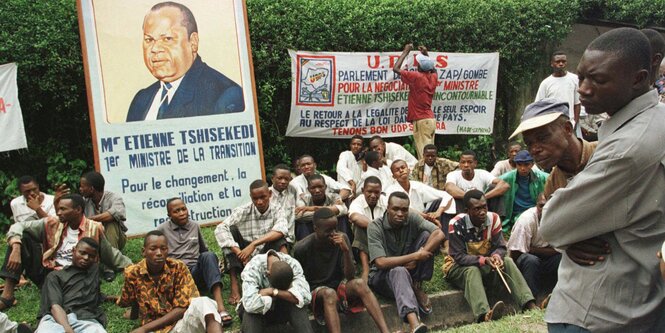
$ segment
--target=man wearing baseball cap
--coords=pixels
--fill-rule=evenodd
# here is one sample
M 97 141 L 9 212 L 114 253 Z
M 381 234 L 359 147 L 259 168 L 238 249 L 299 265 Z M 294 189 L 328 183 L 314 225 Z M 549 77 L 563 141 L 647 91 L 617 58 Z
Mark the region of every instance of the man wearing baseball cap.
M 551 170 L 544 188 L 545 197 L 548 198 L 554 191 L 567 185 L 569 179 L 578 173 L 583 169 L 596 148 L 597 142 L 590 143 L 576 137 L 573 127 L 569 120 L 567 102 L 551 98 L 545 98 L 527 106 L 521 118 L 520 124 L 510 137 L 511 139 L 521 133 L 531 155 L 539 167 L 543 170 Z
M 544 186 L 543 195 L 547 200 L 557 189 L 566 187 L 570 179 L 583 170 L 597 146 L 597 142 L 588 142 L 575 136 L 572 125 L 568 120 L 568 106 L 565 102 L 550 98 L 546 98 L 528 105 L 521 119 L 521 123 L 511 136 L 511 139 L 521 133 L 526 144 L 536 163 L 542 168 L 551 171 Z M 591 265 L 603 261 L 608 252 L 608 244 L 598 239 L 593 239 L 569 246 L 566 253 L 570 259 L 581 265 Z
M 549 174 L 538 170 L 532 170 L 534 163 L 533 157 L 525 150 L 520 150 L 513 159 L 516 165 L 516 169 L 498 177 L 510 185 L 510 189 L 503 195 L 504 200 L 505 214 L 502 220 L 502 228 L 504 232 L 510 232 L 514 223 L 521 213 L 536 205 L 538 195 L 543 192 L 544 186 Z
M 410 43 L 405 45 L 404 50 L 394 65 L 393 70 L 396 74 L 399 74 L 402 82 L 406 83 L 409 87 L 407 120 L 413 124 L 413 135 L 419 160 L 423 158 L 423 149 L 428 144 L 434 144 L 434 136 L 436 128 L 436 123 L 431 105 L 435 89 L 437 85 L 437 76 L 434 62 L 428 55 L 427 49 L 423 46 L 418 46 L 421 53 L 415 56 L 418 66 L 418 71 L 401 70 L 401 66 L 413 48 L 413 44 Z

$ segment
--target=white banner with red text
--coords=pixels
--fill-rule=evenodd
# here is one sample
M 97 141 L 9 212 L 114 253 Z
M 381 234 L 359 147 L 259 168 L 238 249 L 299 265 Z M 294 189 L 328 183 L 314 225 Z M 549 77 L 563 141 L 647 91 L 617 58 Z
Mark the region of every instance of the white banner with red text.
M 399 52 L 377 53 L 313 52 L 289 50 L 292 67 L 292 100 L 290 116 L 286 135 L 295 137 L 348 138 L 354 135 L 392 137 L 412 135 L 412 124 L 406 121 L 409 88 L 392 69 L 399 56 Z M 429 52 L 429 56 L 435 61 L 438 81 L 432 103 L 438 134 L 491 134 L 493 128 L 499 60 L 499 53 L 459 53 Z M 420 52 L 414 51 L 406 59 L 402 69 L 417 70 L 415 56 Z
M 0 140 L 0 152 L 13 150 L 27 148 L 27 143 L 26 139 L 22 114 L 18 98 L 17 77 L 17 67 L 15 63 L 9 63 L 0 65 L 0 133 L 2 133 L 2 140 Z

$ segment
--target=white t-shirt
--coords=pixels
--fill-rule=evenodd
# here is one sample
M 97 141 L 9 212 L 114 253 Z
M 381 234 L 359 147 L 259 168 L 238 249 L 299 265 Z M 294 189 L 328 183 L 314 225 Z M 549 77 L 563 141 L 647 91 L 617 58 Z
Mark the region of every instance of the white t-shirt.
M 448 174 L 446 179 L 446 183 L 453 183 L 462 190 L 466 192 L 472 189 L 477 189 L 483 192 L 485 192 L 492 183 L 496 177 L 489 172 L 485 170 L 479 169 L 474 169 L 474 178 L 470 181 L 465 179 L 462 175 L 462 170 L 457 170 L 453 171 Z
M 66 231 L 66 234 L 59 249 L 56 252 L 55 260 L 57 265 L 62 266 L 68 266 L 72 264 L 73 254 L 73 250 L 75 246 L 78 242 L 79 229 L 74 230 L 68 227 Z
M 410 208 L 423 213 L 428 207 L 425 206 L 438 199 L 442 199 L 439 207 L 444 206 L 444 207 L 450 202 L 451 204 L 449 208 L 444 212 L 450 214 L 456 214 L 456 206 L 452 196 L 446 192 L 434 188 L 417 181 L 410 181 L 410 188 L 408 193 L 398 182 L 384 190 L 387 198 L 394 192 L 402 192 L 408 194 L 410 201 Z
M 348 215 L 350 217 L 356 214 L 364 215 L 365 216 L 372 221 L 377 218 L 382 217 L 384 213 L 387 208 L 387 198 L 385 195 L 381 195 L 378 200 L 376 205 L 373 210 L 368 205 L 364 195 L 360 195 L 355 199 L 352 202 L 349 207 Z
M 433 168 L 430 166 L 426 164 L 424 166 L 423 179 L 423 183 L 429 186 L 433 186 L 432 181 L 431 175 L 432 171 Z
M 513 251 L 518 251 L 524 253 L 529 253 L 531 247 L 548 247 L 549 245 L 539 234 L 538 229 L 540 225 L 536 207 L 532 207 L 522 213 L 515 223 L 512 230 L 510 238 L 507 244 L 507 249 Z
M 402 146 L 398 144 L 391 142 L 385 142 L 386 148 L 385 155 L 386 159 L 393 161 L 400 160 L 404 160 L 411 171 L 414 167 L 418 162 L 418 160 Z M 392 165 L 388 164 L 388 168 Z
M 25 198 L 21 195 L 11 201 L 10 205 L 15 222 L 20 222 L 40 219 L 36 212 L 27 206 Z M 44 199 L 40 205 L 43 211 L 47 213 L 50 217 L 56 215 L 54 204 L 54 196 L 48 194 L 40 193 L 44 195 Z
M 578 76 L 575 74 L 567 72 L 565 76 L 559 77 L 555 77 L 551 75 L 541 82 L 535 100 L 536 101 L 546 98 L 555 98 L 569 103 L 569 118 L 573 120 L 573 106 L 579 104 L 580 104 L 579 95 L 577 91 L 579 83 Z
M 357 185 L 360 180 L 362 172 L 362 166 L 361 161 L 356 161 L 355 157 L 351 151 L 348 150 L 343 152 L 339 156 L 338 161 L 336 166 L 337 176 L 337 182 L 344 183 L 350 186 L 348 183 L 349 180 L 353 180 Z

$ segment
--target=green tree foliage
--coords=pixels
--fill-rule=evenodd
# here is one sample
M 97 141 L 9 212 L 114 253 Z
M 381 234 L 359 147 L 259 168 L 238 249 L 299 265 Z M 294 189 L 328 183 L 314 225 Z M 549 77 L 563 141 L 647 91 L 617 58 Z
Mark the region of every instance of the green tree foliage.
M 348 144 L 343 140 L 287 138 L 284 134 L 289 115 L 291 90 L 290 62 L 287 49 L 318 51 L 400 51 L 406 42 L 426 45 L 430 50 L 450 52 L 501 52 L 494 138 L 503 141 L 515 119 L 516 108 L 513 104 L 521 85 L 533 80 L 534 74 L 541 66 L 546 45 L 560 41 L 568 32 L 579 8 L 577 1 L 559 0 L 427 0 L 406 1 L 402 0 L 248 0 L 247 5 L 258 103 L 266 165 L 270 167 L 280 162 L 291 163 L 299 154 L 308 153 L 315 155 L 321 169 L 332 170 L 338 154 Z M 74 185 L 81 172 L 92 167 L 91 138 L 75 0 L 32 1 L 28 0 L 2 0 L 0 7 L 0 63 L 14 62 L 18 64 L 19 97 L 23 111 L 29 149 L 0 157 L 0 183 L 3 187 L 0 193 L 4 214 L 8 213 L 7 199 L 18 194 L 12 180 L 23 174 L 31 174 L 37 177 L 43 188 L 52 188 L 61 181 Z M 482 155 L 481 160 L 491 161 L 490 153 L 491 139 L 477 138 L 468 143 L 469 136 L 439 136 L 437 142 L 445 151 L 459 151 L 472 145 Z M 410 138 L 397 138 L 397 142 L 410 146 Z
M 32 1 L 28 0 L 1 0 L 0 5 L 0 63 L 16 62 L 18 66 L 17 83 L 29 149 L 0 156 L 0 199 L 3 208 L 0 212 L 10 217 L 7 201 L 18 194 L 14 180 L 24 174 L 35 175 L 44 189 L 53 188 L 54 182 L 71 181 L 75 171 L 77 180 L 82 170 L 92 168 L 92 152 L 87 103 L 75 0 Z M 0 224 L 9 222 L 0 213 Z
M 577 1 L 555 0 L 459 0 L 455 1 L 443 0 L 414 1 L 394 0 L 347 0 L 325 1 L 295 0 L 250 0 L 247 4 L 265 156 L 268 165 L 308 152 L 329 163 L 321 166 L 329 169 L 336 160 L 338 152 L 346 147 L 346 140 L 305 139 L 283 137 L 290 111 L 291 68 L 287 50 L 366 52 L 371 51 L 400 51 L 407 42 L 426 45 L 430 50 L 449 52 L 500 52 L 500 59 L 495 136 L 502 139 L 508 135 L 515 118 L 516 107 L 513 103 L 522 84 L 533 80 L 534 74 L 542 68 L 546 44 L 559 42 L 566 36 L 578 10 Z M 468 136 L 439 136 L 437 143 L 441 146 L 465 145 Z M 481 154 L 490 152 L 491 140 L 479 140 L 489 145 L 477 148 Z
M 641 28 L 653 26 L 665 27 L 665 0 L 633 0 L 629 1 L 621 0 L 581 0 L 581 16 L 590 19 L 600 19 L 612 21 L 616 21 L 634 24 Z

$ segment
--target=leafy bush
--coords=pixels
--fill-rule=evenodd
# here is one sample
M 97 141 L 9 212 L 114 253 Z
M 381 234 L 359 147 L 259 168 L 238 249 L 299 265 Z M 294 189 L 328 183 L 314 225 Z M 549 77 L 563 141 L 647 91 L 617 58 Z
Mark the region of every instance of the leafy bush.
M 314 154 L 322 169 L 330 169 L 340 151 L 346 149 L 346 140 L 307 139 L 284 137 L 283 132 L 287 125 L 290 112 L 291 67 L 287 49 L 315 51 L 400 51 L 407 42 L 426 45 L 430 50 L 454 52 L 500 52 L 500 62 L 494 137 L 502 142 L 513 127 L 516 116 L 515 98 L 523 85 L 532 81 L 536 72 L 542 69 L 543 55 L 548 44 L 559 42 L 566 36 L 579 8 L 577 1 L 551 0 L 489 0 L 485 1 L 465 0 L 454 1 L 442 0 L 421 1 L 379 0 L 358 1 L 354 0 L 321 1 L 299 0 L 249 0 L 247 4 L 252 48 L 266 163 L 268 167 L 304 153 Z M 469 148 L 474 141 L 467 142 L 470 136 L 438 136 L 437 143 Z M 479 153 L 492 147 L 491 139 L 477 139 L 488 145 L 478 148 Z M 394 141 L 405 143 L 404 137 Z
M 497 142 L 502 142 L 515 122 L 516 100 L 522 86 L 531 82 L 542 67 L 543 55 L 549 44 L 555 44 L 566 36 L 580 8 L 578 1 L 556 0 L 456 0 L 417 0 L 413 1 L 395 0 L 248 0 L 247 5 L 265 160 L 267 170 L 279 162 L 290 163 L 301 153 L 314 154 L 321 169 L 331 171 L 340 151 L 346 149 L 347 140 L 287 138 L 284 134 L 290 111 L 291 69 L 287 49 L 319 51 L 399 51 L 407 41 L 425 45 L 433 51 L 462 52 L 501 52 L 494 137 Z M 74 187 L 82 171 L 92 168 L 93 160 L 76 6 L 74 0 L 33 1 L 29 0 L 1 0 L 0 6 L 0 63 L 17 62 L 19 91 L 29 148 L 27 152 L 12 152 L 8 157 L 0 157 L 0 199 L 3 214 L 8 215 L 7 201 L 17 193 L 11 184 L 15 178 L 23 174 L 33 174 L 45 189 L 52 189 L 56 183 L 66 182 Z M 454 147 L 458 150 L 473 148 L 481 154 L 490 151 L 493 144 L 491 137 L 437 136 L 437 143 L 441 148 Z M 410 138 L 395 138 L 395 142 L 410 145 Z M 633 6 L 627 2 L 620 7 L 633 13 Z M 649 5 L 662 19 L 662 10 Z M 612 0 L 617 5 L 622 1 Z
M 633 0 L 629 1 L 619 0 L 581 0 L 580 12 L 582 17 L 590 19 L 599 19 L 629 23 L 635 24 L 641 28 L 652 26 L 665 26 L 665 0 Z

